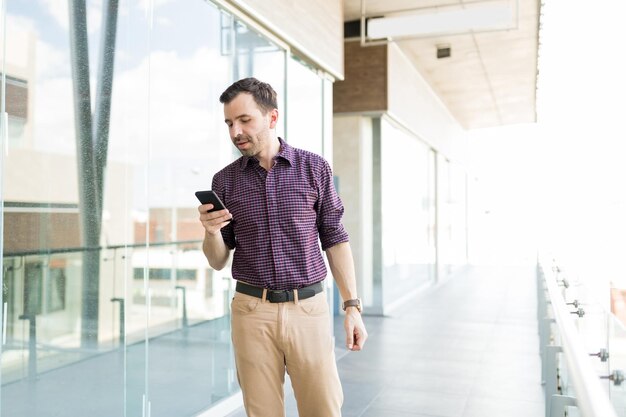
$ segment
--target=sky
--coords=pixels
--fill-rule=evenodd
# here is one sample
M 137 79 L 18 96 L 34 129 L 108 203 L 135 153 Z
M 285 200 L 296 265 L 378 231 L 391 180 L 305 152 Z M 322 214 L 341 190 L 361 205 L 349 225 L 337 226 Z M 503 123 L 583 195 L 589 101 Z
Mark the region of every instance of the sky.
M 525 262 L 532 259 L 537 248 L 559 254 L 560 258 L 582 275 L 626 288 L 626 269 L 623 265 L 626 252 L 626 163 L 626 128 L 624 121 L 626 90 L 626 52 L 620 44 L 626 37 L 626 26 L 622 24 L 626 11 L 626 2 L 618 0 L 545 0 L 540 39 L 536 124 L 470 131 L 471 184 L 475 191 L 474 224 L 485 232 L 474 253 L 476 261 Z

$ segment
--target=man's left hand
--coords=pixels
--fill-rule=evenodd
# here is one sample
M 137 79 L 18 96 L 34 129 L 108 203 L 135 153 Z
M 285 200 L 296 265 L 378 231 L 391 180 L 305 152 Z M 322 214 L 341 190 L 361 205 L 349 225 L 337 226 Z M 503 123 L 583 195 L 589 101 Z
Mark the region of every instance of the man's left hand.
M 346 333 L 346 345 L 349 350 L 354 351 L 358 351 L 362 350 L 368 335 L 360 313 L 356 307 L 347 307 L 345 316 L 344 325 Z

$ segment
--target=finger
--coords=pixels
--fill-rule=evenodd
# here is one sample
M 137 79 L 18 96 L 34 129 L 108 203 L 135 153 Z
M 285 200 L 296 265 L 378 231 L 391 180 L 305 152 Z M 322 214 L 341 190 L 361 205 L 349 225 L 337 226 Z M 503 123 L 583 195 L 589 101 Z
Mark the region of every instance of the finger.
M 350 325 L 349 324 L 346 328 L 346 345 L 349 350 L 353 350 L 354 344 L 354 326 Z
M 356 327 L 353 336 L 354 342 L 352 350 L 354 351 L 358 351 L 361 350 L 360 341 Z
M 367 333 L 358 328 L 355 328 L 355 336 L 354 334 L 355 342 L 355 349 L 353 350 L 362 350 L 364 346 L 365 342 L 367 338 Z
M 213 234 L 217 233 L 231 222 L 233 216 L 226 210 L 221 210 L 220 212 L 216 212 L 206 213 L 200 215 L 200 220 L 203 226 L 208 233 Z M 224 213 L 221 216 L 215 213 Z
M 200 218 L 205 221 L 213 221 L 220 222 L 225 221 L 231 218 L 232 218 L 232 216 L 228 210 L 226 209 L 225 209 L 218 211 L 201 213 Z
M 227 223 L 231 221 L 232 221 L 233 216 L 227 211 L 229 210 L 224 210 L 223 209 L 224 213 L 219 219 L 223 221 L 221 222 Z
M 213 204 L 209 203 L 207 204 L 203 204 L 198 207 L 198 211 L 202 214 L 206 213 L 214 207 Z

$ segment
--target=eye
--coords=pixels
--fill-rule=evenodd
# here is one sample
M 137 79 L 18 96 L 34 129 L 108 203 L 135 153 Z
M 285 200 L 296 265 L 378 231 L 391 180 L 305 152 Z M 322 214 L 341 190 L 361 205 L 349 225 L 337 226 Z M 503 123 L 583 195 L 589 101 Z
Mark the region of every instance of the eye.
M 250 119 L 248 118 L 245 118 L 241 119 L 242 124 L 243 123 L 246 123 L 250 121 Z
M 233 123 L 232 125 L 232 122 L 227 122 L 229 121 L 225 122 L 229 128 L 232 127 Z

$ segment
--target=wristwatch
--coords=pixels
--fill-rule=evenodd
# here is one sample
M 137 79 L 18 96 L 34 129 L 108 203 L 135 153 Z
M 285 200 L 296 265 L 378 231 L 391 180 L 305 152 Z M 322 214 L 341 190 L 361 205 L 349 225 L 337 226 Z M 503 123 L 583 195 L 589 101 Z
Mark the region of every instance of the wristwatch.
M 345 300 L 342 304 L 342 308 L 345 312 L 347 308 L 348 307 L 356 307 L 360 314 L 362 311 L 362 306 L 360 297 L 355 299 Z

